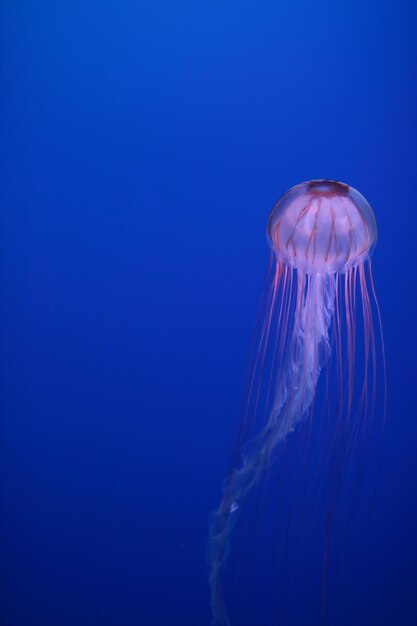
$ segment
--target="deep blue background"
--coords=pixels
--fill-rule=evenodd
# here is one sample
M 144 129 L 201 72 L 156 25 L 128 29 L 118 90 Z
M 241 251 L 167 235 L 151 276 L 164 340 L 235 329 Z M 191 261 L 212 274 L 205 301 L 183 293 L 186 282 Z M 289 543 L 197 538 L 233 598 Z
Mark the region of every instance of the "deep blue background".
M 417 624 L 417 541 L 416 288 L 417 236 L 416 181 L 417 164 L 416 4 L 410 0 L 369 1 L 169 2 L 27 2 L 4 0 L 1 5 L 1 315 L 0 319 L 1 401 L 0 623 L 4 626 L 208 625 L 210 619 L 205 557 L 208 513 L 217 505 L 238 422 L 243 370 L 268 260 L 265 229 L 268 210 L 280 194 L 299 181 L 323 177 L 339 179 L 357 187 L 373 205 L 380 230 L 373 264 L 387 342 L 389 404 L 380 483 L 371 530 L 370 564 L 374 574 L 366 589 L 367 624 L 409 626 Z

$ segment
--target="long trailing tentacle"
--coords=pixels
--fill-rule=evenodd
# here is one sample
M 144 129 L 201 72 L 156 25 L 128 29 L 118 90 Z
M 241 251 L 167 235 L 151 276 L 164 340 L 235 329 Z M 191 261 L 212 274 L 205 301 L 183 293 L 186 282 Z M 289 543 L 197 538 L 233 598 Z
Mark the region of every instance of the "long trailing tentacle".
M 333 275 L 320 273 L 307 275 L 299 271 L 298 277 L 295 309 L 291 339 L 286 349 L 286 356 L 279 368 L 275 392 L 268 420 L 259 435 L 243 448 L 241 466 L 233 469 L 224 483 L 223 496 L 219 507 L 212 515 L 210 534 L 209 557 L 210 572 L 211 604 L 213 616 L 212 626 L 230 626 L 230 621 L 224 599 L 222 585 L 222 572 L 228 558 L 230 535 L 238 517 L 240 505 L 246 495 L 258 481 L 263 473 L 277 458 L 279 448 L 288 435 L 307 414 L 312 405 L 319 375 L 330 354 L 329 332 L 333 316 L 335 287 Z

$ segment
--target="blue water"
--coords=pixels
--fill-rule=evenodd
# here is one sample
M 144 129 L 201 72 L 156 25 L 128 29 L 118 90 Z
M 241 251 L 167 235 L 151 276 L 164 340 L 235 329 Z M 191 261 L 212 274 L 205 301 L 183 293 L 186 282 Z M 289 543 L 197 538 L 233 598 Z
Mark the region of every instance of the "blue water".
M 417 163 L 416 4 L 410 0 L 210 2 L 32 2 L 12 0 L 1 5 L 1 123 L 0 204 L 1 208 L 0 419 L 0 622 L 2 626 L 209 626 L 210 618 L 206 552 L 209 512 L 218 505 L 221 481 L 227 471 L 239 419 L 245 362 L 268 262 L 265 228 L 270 206 L 291 185 L 313 178 L 339 179 L 359 189 L 374 207 L 380 233 L 372 264 L 383 318 L 388 369 L 388 407 L 379 484 L 370 528 L 361 603 L 352 601 L 345 612 L 347 626 L 414 626 L 417 622 L 417 544 L 416 293 L 417 237 L 416 182 Z

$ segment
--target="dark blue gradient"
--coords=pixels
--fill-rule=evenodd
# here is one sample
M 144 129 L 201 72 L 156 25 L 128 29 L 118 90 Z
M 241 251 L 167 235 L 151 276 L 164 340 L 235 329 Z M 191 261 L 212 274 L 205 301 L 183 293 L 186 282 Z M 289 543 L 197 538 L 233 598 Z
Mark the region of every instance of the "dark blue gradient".
M 209 626 L 210 616 L 206 558 L 208 515 L 218 503 L 240 417 L 243 374 L 268 260 L 265 230 L 270 207 L 285 190 L 301 181 L 319 178 L 341 180 L 361 190 L 374 209 L 380 231 L 372 265 L 384 324 L 388 372 L 388 408 L 380 478 L 369 535 L 367 578 L 362 584 L 363 604 L 348 607 L 346 626 L 414 626 L 417 622 L 417 384 L 416 282 L 417 248 L 416 174 L 417 170 L 417 5 L 412 0 L 209 2 L 130 1 L 74 2 L 5 0 L 1 5 L 0 275 L 0 625 L 5 626 Z

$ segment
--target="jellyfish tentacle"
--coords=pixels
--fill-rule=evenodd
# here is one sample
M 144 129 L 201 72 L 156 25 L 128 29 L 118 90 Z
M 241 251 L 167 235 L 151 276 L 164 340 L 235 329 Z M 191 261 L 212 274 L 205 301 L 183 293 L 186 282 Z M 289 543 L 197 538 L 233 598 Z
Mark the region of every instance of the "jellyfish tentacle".
M 333 316 L 335 293 L 335 279 L 332 273 L 318 273 L 307 275 L 298 270 L 297 294 L 292 336 L 284 363 L 281 369 L 269 418 L 259 435 L 245 446 L 242 453 L 242 465 L 238 468 L 234 468 L 226 479 L 223 488 L 223 496 L 219 507 L 212 515 L 210 532 L 209 553 L 211 604 L 213 617 L 212 626 L 230 626 L 231 622 L 224 602 L 221 575 L 229 555 L 229 538 L 238 518 L 240 505 L 246 495 L 258 481 L 262 474 L 277 458 L 279 446 L 284 442 L 287 436 L 306 416 L 312 404 L 319 375 L 330 354 L 329 333 Z

